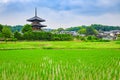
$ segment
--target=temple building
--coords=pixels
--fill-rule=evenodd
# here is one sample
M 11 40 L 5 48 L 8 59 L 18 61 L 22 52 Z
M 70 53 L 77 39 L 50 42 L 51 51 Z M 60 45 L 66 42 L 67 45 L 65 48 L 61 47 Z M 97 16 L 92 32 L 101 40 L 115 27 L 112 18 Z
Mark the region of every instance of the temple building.
M 27 21 L 32 22 L 32 29 L 35 30 L 43 30 L 40 28 L 45 27 L 47 26 L 45 25 L 43 25 L 39 22 L 45 22 L 45 20 L 41 18 L 40 19 L 37 15 L 37 8 L 35 8 L 35 16 L 34 17 L 27 20 Z

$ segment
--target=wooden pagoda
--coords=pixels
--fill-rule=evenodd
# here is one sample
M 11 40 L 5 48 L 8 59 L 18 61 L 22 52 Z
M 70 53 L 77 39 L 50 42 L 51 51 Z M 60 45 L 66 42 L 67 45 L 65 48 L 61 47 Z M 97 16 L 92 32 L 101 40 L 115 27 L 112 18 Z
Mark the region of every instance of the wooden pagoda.
M 45 27 L 47 26 L 45 25 L 43 25 L 39 22 L 45 22 L 45 20 L 41 18 L 40 19 L 37 15 L 37 8 L 35 8 L 35 16 L 34 17 L 27 20 L 27 21 L 32 22 L 32 29 L 35 30 L 43 30 L 40 28 Z

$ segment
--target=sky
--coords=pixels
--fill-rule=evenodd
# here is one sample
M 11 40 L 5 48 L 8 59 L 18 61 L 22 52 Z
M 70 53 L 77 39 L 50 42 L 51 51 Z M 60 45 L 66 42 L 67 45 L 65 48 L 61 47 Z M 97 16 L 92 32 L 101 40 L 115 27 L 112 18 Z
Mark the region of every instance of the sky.
M 18 25 L 31 24 L 25 20 L 28 19 L 34 16 L 34 10 L 36 6 L 38 11 L 38 16 L 46 20 L 46 22 L 42 23 L 48 26 L 48 28 L 58 28 L 60 27 L 65 28 L 84 25 L 98 24 L 109 25 L 120 26 L 120 0 L 0 0 L 0 24 L 14 25 Z

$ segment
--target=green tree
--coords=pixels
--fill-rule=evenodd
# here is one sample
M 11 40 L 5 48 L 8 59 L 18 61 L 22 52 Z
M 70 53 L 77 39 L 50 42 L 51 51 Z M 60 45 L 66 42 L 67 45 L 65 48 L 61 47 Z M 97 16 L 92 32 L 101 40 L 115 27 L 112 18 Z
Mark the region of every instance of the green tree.
M 67 28 L 64 30 L 71 31 L 79 31 L 81 28 L 82 27 L 84 26 L 76 26 L 78 27 L 73 27 Z
M 10 38 L 12 36 L 12 32 L 11 32 L 10 28 L 9 28 L 6 26 L 4 26 L 2 30 L 2 34 L 4 38 Z
M 93 24 L 90 26 L 99 31 L 107 31 L 116 30 L 120 30 L 120 26 L 110 26 L 98 24 Z
M 95 31 L 95 29 L 91 27 L 87 27 L 86 30 L 86 35 L 96 35 L 98 33 L 96 29 Z
M 60 32 L 65 30 L 62 28 L 58 28 L 57 31 Z
M 23 33 L 30 31 L 32 31 L 32 26 L 28 24 L 24 25 L 24 26 L 22 30 Z
M 0 32 L 2 32 L 3 27 L 4 26 L 0 24 Z
M 26 40 L 34 40 L 33 36 L 34 36 L 33 32 L 29 31 L 28 31 L 23 34 L 23 38 Z
M 98 40 L 99 39 L 95 36 L 93 36 L 89 35 L 88 37 L 87 35 L 87 40 L 94 41 Z
M 16 31 L 20 32 L 23 28 L 23 26 L 21 25 L 15 25 L 17 26 L 12 26 L 11 28 L 12 32 L 16 32 Z
M 82 28 L 77 32 L 81 34 L 86 34 L 86 29 L 85 28 Z
M 18 40 L 22 40 L 22 34 L 17 31 L 15 31 L 14 34 L 14 38 L 16 38 Z
M 3 36 L 1 32 L 0 33 L 0 38 L 4 37 Z

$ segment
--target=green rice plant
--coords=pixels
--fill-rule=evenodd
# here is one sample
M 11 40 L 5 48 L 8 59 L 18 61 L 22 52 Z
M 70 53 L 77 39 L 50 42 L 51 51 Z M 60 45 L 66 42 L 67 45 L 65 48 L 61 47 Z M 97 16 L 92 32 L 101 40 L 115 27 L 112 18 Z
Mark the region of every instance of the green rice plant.
M 120 78 L 120 50 L 118 49 L 79 49 L 81 50 L 76 49 L 68 50 L 70 49 L 58 50 L 60 49 L 56 50 L 50 49 L 52 50 L 40 49 L 36 49 L 32 50 L 4 50 L 0 51 L 0 80 L 119 80 Z
M 119 41 L 115 41 L 111 42 L 113 41 L 109 42 L 88 42 L 74 41 L 34 41 L 26 42 L 28 41 L 24 42 L 26 41 L 22 42 L 10 42 L 4 43 L 6 42 L 0 42 L 0 50 L 11 50 L 26 49 L 120 49 L 120 46 Z

